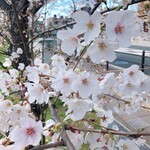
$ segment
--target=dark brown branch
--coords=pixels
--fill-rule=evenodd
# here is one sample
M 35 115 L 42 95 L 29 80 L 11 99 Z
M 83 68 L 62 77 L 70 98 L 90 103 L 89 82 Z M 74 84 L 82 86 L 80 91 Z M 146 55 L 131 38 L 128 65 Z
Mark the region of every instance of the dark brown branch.
M 60 136 L 61 136 L 62 140 L 64 141 L 64 145 L 70 150 L 75 150 L 75 148 L 71 142 L 67 134 L 64 125 L 62 128 L 62 132 Z M 53 118 L 56 123 L 60 123 L 61 121 L 59 117 L 58 117 L 54 107 L 50 99 L 49 104 L 49 105 L 51 112 Z
M 112 98 L 118 101 L 120 101 L 126 104 L 131 104 L 131 102 L 127 101 L 112 95 L 106 94 L 104 95 L 110 98 Z M 150 108 L 145 106 L 140 106 L 145 109 L 150 109 Z
M 91 16 L 93 14 L 100 5 L 102 2 L 97 2 L 99 3 L 96 3 L 90 14 Z
M 118 135 L 132 137 L 148 136 L 150 136 L 150 135 L 149 131 L 148 133 L 136 132 L 124 132 L 116 130 L 103 129 L 99 130 L 95 129 L 84 128 L 80 128 L 74 127 L 67 125 L 66 128 L 66 130 L 74 130 L 86 132 L 98 133 L 107 134 Z
M 69 23 L 66 25 L 61 26 L 57 28 L 51 29 L 43 32 L 33 37 L 27 44 L 28 45 L 34 40 L 40 36 L 47 33 L 55 31 L 60 30 L 67 27 L 68 26 L 76 24 L 74 23 L 76 22 L 73 22 Z
M 44 150 L 50 148 L 52 148 L 62 146 L 65 144 L 61 141 L 59 142 L 57 142 L 44 145 L 40 145 L 35 147 L 29 150 Z
M 131 0 L 133 1 L 129 4 L 128 5 L 128 6 L 139 3 L 146 1 L 149 1 L 147 0 Z M 102 14 L 115 10 L 119 7 L 117 6 L 117 7 L 110 8 L 103 11 L 100 13 Z M 122 7 L 120 7 L 120 8 L 124 8 Z
M 19 31 L 20 35 L 22 39 L 24 50 L 26 58 L 28 61 L 28 57 L 27 50 L 28 52 L 27 48 L 25 38 L 23 34 L 23 32 L 21 28 L 19 19 L 16 8 L 16 4 L 14 0 L 11 0 L 12 4 L 12 5 L 16 19 Z

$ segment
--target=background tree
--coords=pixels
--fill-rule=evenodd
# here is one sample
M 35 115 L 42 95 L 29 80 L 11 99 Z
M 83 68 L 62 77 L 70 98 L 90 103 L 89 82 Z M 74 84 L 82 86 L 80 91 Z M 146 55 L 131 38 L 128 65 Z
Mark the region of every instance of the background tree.
M 10 34 L 11 38 L 11 43 L 9 43 L 9 52 L 16 51 L 18 47 L 23 49 L 23 53 L 20 58 L 20 62 L 22 62 L 26 64 L 27 65 L 30 63 L 31 59 L 31 50 L 29 49 L 29 45 L 27 45 L 28 40 L 29 42 L 30 33 L 29 35 L 28 25 L 29 21 L 28 19 L 29 15 L 30 15 L 34 16 L 39 9 L 44 5 L 44 0 L 41 0 L 37 2 L 33 3 L 32 8 L 28 0 L 8 0 L 10 1 L 5 0 L 1 0 L 0 3 L 0 7 L 3 12 L 7 15 L 8 21 L 9 21 L 7 25 L 9 24 L 9 28 L 7 29 Z

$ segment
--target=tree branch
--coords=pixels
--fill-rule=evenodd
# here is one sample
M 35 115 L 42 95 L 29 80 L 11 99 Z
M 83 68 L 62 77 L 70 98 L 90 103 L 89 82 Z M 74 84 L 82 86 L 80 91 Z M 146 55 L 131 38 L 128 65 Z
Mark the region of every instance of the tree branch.
M 75 150 L 75 148 L 71 142 L 67 134 L 64 125 L 62 128 L 62 132 L 60 136 L 61 136 L 62 140 L 63 140 L 66 147 L 70 150 Z M 51 101 L 52 100 L 49 100 L 49 104 L 48 102 L 51 112 L 53 118 L 56 123 L 60 123 L 61 121 L 59 117 L 58 117 L 54 107 Z
M 63 141 L 59 141 L 61 142 L 57 142 L 44 145 L 40 145 L 30 149 L 31 150 L 44 150 L 50 148 L 59 147 L 60 146 L 64 146 L 64 145 Z
M 126 104 L 130 104 L 132 103 L 126 100 L 124 100 L 115 96 L 109 94 L 105 94 L 106 97 L 112 98 L 118 101 L 120 101 Z M 145 106 L 140 106 L 145 109 L 150 109 L 150 108 Z
M 150 135 L 149 131 L 148 133 L 136 132 L 124 132 L 116 130 L 104 129 L 99 130 L 95 129 L 83 128 L 71 127 L 73 126 L 66 125 L 66 130 L 74 130 L 86 132 L 98 133 L 107 134 L 118 135 L 132 137 L 136 138 L 134 137 L 146 136 L 150 136 Z
M 140 3 L 145 1 L 149 1 L 147 0 L 131 0 L 133 1 L 129 4 L 128 5 L 127 7 L 134 4 Z M 111 8 L 108 8 L 105 10 L 100 13 L 103 14 L 117 9 L 119 6 Z M 122 8 L 124 7 L 119 7 Z

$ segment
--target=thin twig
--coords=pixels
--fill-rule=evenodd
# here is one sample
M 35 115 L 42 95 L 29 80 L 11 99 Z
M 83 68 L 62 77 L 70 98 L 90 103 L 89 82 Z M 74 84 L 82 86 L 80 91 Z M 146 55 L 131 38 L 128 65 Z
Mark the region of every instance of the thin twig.
M 118 101 L 120 101 L 126 104 L 131 104 L 131 102 L 127 101 L 112 95 L 106 94 L 104 95 L 111 98 L 112 98 Z M 150 108 L 145 106 L 140 106 L 145 109 L 150 109 Z
M 61 142 L 57 142 L 44 145 L 40 145 L 35 147 L 29 150 L 44 150 L 50 148 L 54 148 L 59 147 L 64 145 L 63 141 L 59 141 Z
M 91 44 L 93 43 L 91 41 L 90 44 L 84 48 L 82 52 L 75 65 L 73 69 L 73 72 L 75 70 L 79 63 L 82 58 Z
M 66 125 L 66 130 L 74 130 L 86 132 L 99 133 L 106 134 L 119 135 L 133 137 L 148 136 L 150 136 L 150 135 L 149 131 L 148 133 L 136 132 L 124 132 L 116 130 L 103 129 L 99 130 L 95 129 L 83 128 L 71 127 L 73 126 Z

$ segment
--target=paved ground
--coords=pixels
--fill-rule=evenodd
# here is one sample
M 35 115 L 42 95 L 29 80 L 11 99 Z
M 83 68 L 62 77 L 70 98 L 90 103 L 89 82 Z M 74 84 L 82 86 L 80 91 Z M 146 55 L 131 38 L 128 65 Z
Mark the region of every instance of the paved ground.
M 138 43 L 136 42 L 137 43 L 132 43 L 132 45 L 127 48 L 120 48 L 116 50 L 115 50 L 117 57 L 117 59 L 113 62 L 111 64 L 124 68 L 127 68 L 134 64 L 140 65 L 139 66 L 141 69 L 142 65 L 142 54 L 144 49 L 145 52 L 144 61 L 144 66 L 145 70 L 143 71 L 147 74 L 150 74 L 150 42 L 146 41 L 142 41 Z
M 125 131 L 129 130 L 130 131 L 137 132 L 137 131 L 141 132 L 140 131 L 145 133 L 149 132 L 150 134 L 150 111 L 149 111 L 145 109 L 141 109 L 139 110 L 135 113 L 129 114 L 124 114 L 120 115 L 116 113 L 114 113 L 114 116 L 116 120 L 117 120 L 120 125 L 120 130 Z M 113 109 L 113 106 L 116 106 L 117 101 L 113 100 L 112 101 L 112 102 L 106 104 L 105 108 L 108 109 Z M 144 139 L 146 139 L 148 145 L 150 145 L 150 136 L 145 136 Z M 150 148 L 149 146 L 148 149 L 145 147 L 144 150 L 149 150 Z M 142 148 L 141 150 L 143 150 Z

